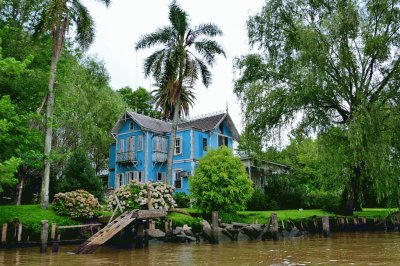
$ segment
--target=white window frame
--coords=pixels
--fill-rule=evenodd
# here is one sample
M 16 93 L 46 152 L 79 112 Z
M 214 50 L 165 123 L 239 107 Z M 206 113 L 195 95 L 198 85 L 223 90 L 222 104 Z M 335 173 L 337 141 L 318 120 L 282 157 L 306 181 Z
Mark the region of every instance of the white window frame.
M 182 189 L 183 187 L 183 181 L 182 177 L 178 177 L 180 181 L 180 187 L 177 187 L 175 186 L 177 179 L 178 181 L 177 176 L 178 174 L 184 170 L 182 169 L 175 169 L 173 172 L 173 183 L 175 188 L 178 189 Z
M 134 179 L 139 181 L 141 183 L 145 182 L 144 181 L 144 171 L 134 171 L 133 173 Z
M 164 172 L 156 172 L 156 181 L 159 182 L 164 182 L 165 184 L 166 180 L 166 173 Z M 159 175 L 161 175 L 161 180 L 159 179 Z
M 116 189 L 120 187 L 124 186 L 124 173 L 119 173 L 115 175 L 115 184 L 114 184 Z
M 152 144 L 153 146 L 152 148 L 153 152 L 162 152 L 167 153 L 167 144 L 168 142 L 166 137 L 158 136 L 154 136 L 152 140 Z
M 129 184 L 132 180 L 133 182 L 134 176 L 133 171 L 130 171 L 126 172 L 126 184 Z
M 176 137 L 175 140 L 174 155 L 181 155 L 183 152 L 182 137 L 180 136 L 178 137 Z M 179 140 L 180 145 L 178 147 L 177 144 L 177 140 Z M 179 152 L 177 152 L 177 148 L 179 148 Z
M 121 139 L 117 140 L 119 141 L 118 149 L 118 153 L 122 153 L 124 152 L 125 140 L 126 139 Z
M 223 146 L 229 147 L 229 137 L 225 135 L 219 134 L 218 133 L 217 142 L 218 147 Z M 220 143 L 220 137 L 221 137 L 223 142 L 224 142 L 221 146 Z M 226 144 L 225 142 L 226 139 Z
M 135 151 L 135 142 L 136 140 L 135 136 L 131 136 L 127 138 L 127 152 L 131 152 Z
M 143 135 L 138 135 L 138 151 L 142 151 L 143 149 Z

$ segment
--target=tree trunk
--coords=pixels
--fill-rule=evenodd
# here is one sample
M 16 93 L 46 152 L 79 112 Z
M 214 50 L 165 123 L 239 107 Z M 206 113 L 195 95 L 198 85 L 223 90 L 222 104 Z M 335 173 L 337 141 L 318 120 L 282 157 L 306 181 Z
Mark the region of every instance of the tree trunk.
M 360 200 L 360 185 L 361 171 L 360 167 L 356 167 L 354 170 L 354 175 L 351 177 L 350 184 L 348 191 L 347 199 L 345 208 L 345 214 L 348 215 L 352 216 L 354 210 L 358 211 L 362 211 Z
M 24 181 L 24 177 L 21 177 L 21 178 L 18 190 L 17 202 L 16 203 L 17 206 L 21 205 L 21 201 L 23 189 Z
M 173 185 L 172 172 L 173 160 L 175 145 L 176 134 L 179 116 L 180 103 L 181 103 L 180 97 L 178 97 L 177 101 L 174 108 L 174 114 L 171 132 L 170 134 L 169 149 L 168 153 L 167 170 L 167 182 L 168 182 L 172 185 Z
M 55 92 L 56 78 L 57 66 L 64 43 L 65 33 L 67 26 L 67 19 L 65 18 L 62 25 L 59 26 L 55 32 L 53 32 L 53 53 L 51 62 L 50 75 L 48 87 L 47 107 L 46 116 L 46 131 L 44 153 L 45 158 L 44 163 L 44 175 L 42 179 L 41 194 L 41 208 L 47 208 L 49 204 L 49 192 L 50 170 L 51 159 L 50 158 L 52 144 L 53 130 L 53 118 L 55 98 Z

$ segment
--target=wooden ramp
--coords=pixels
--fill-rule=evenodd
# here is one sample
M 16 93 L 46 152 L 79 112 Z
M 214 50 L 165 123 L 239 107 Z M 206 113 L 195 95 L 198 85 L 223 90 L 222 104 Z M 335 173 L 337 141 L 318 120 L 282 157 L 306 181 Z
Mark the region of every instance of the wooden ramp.
M 73 251 L 76 254 L 84 254 L 93 253 L 99 246 L 103 244 L 123 229 L 131 223 L 137 218 L 137 215 L 133 215 L 138 211 L 134 210 L 132 211 L 127 211 L 122 214 L 99 231 L 78 247 L 77 249 Z

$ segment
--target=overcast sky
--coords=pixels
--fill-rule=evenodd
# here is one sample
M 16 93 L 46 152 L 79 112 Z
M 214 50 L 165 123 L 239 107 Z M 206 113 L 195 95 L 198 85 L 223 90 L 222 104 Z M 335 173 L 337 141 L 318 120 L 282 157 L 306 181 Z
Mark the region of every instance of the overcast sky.
M 168 24 L 168 8 L 169 0 L 149 0 L 145 1 L 123 0 L 113 0 L 110 7 L 106 8 L 97 1 L 84 0 L 94 19 L 96 26 L 96 35 L 95 40 L 88 52 L 94 54 L 104 61 L 111 76 L 111 84 L 114 90 L 126 86 L 134 88 L 141 86 L 151 90 L 151 80 L 144 78 L 142 65 L 144 59 L 152 52 L 143 50 L 136 52 L 134 47 L 140 36 L 152 32 L 156 29 Z M 209 22 L 217 24 L 225 34 L 217 39 L 224 48 L 227 58 L 219 57 L 214 67 L 210 69 L 213 75 L 213 82 L 207 89 L 199 81 L 195 89 L 197 98 L 194 108 L 190 111 L 190 116 L 195 116 L 207 113 L 225 110 L 228 103 L 229 112 L 239 131 L 242 131 L 240 106 L 236 98 L 233 94 L 233 58 L 250 52 L 247 42 L 246 20 L 261 9 L 265 0 L 233 0 L 229 1 L 215 0 L 204 0 L 200 1 L 190 0 L 181 0 L 177 2 L 189 14 L 191 26 Z

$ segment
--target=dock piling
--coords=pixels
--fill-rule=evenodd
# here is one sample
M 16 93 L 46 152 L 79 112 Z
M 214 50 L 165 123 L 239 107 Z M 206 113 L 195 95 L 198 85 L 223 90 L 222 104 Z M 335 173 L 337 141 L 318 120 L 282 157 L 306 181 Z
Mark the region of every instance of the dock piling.
M 48 220 L 42 220 L 41 223 L 42 226 L 41 231 L 41 240 L 40 253 L 46 253 L 47 251 L 48 233 Z
M 6 242 L 7 236 L 7 228 L 8 224 L 6 223 L 2 225 L 2 231 L 1 242 L 4 243 Z
M 328 237 L 330 233 L 329 218 L 329 217 L 325 215 L 325 216 L 322 217 L 322 219 L 323 233 L 324 237 Z
M 218 233 L 219 222 L 218 211 L 213 211 L 212 214 L 212 236 L 214 244 L 219 242 Z
M 279 239 L 278 232 L 278 222 L 277 213 L 272 213 L 271 216 L 271 220 L 272 230 L 273 240 L 275 240 L 275 241 Z

